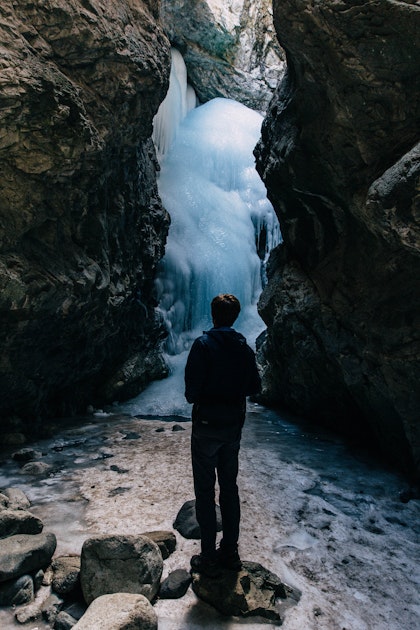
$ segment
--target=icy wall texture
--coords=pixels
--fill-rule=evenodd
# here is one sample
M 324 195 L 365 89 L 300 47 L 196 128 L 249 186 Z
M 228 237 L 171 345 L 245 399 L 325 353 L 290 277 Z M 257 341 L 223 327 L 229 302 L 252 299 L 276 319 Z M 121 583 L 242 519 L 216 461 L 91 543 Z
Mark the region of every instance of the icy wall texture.
M 162 331 L 155 319 L 151 288 L 156 265 L 162 255 L 169 221 L 156 192 L 154 147 L 151 142 L 152 120 L 167 88 L 170 63 L 168 40 L 157 25 L 157 2 L 138 0 L 51 0 L 42 3 L 3 0 L 0 9 L 1 58 L 0 117 L 0 296 L 0 417 L 13 415 L 34 418 L 39 414 L 71 413 L 95 401 L 136 394 L 144 383 L 162 372 L 162 364 L 157 360 L 155 347 Z M 20 429 L 17 419 L 12 429 Z
M 187 67 L 189 79 L 193 85 L 199 99 L 203 103 L 216 97 L 224 97 L 234 99 L 256 110 L 265 111 L 285 67 L 285 55 L 278 43 L 273 25 L 271 0 L 188 0 L 162 0 L 162 22 L 172 44 L 181 51 Z
M 272 258 L 269 284 L 260 300 L 260 311 L 269 328 L 261 351 L 266 363 L 264 383 L 266 400 L 285 403 L 298 412 L 327 422 L 332 426 L 374 441 L 376 446 L 403 467 L 419 470 L 419 391 L 420 373 L 419 330 L 419 218 L 418 209 L 419 153 L 419 116 L 420 8 L 416 3 L 380 0 L 367 3 L 330 0 L 316 3 L 305 0 L 279 0 L 274 2 L 274 20 L 279 39 L 288 56 L 288 71 L 271 104 L 257 151 L 258 167 L 280 220 L 284 243 Z

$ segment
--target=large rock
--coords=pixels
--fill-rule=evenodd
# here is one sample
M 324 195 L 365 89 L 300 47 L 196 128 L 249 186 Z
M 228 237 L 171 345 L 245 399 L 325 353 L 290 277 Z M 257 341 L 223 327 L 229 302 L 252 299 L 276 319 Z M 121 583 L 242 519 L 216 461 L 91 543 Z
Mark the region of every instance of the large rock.
M 49 564 L 56 547 L 56 536 L 52 533 L 41 533 L 36 535 L 30 535 L 22 534 L 11 536 L 2 540 L 0 547 L 0 583 L 46 567 Z
M 178 513 L 172 526 L 185 538 L 199 540 L 201 537 L 201 531 L 196 516 L 195 499 L 187 501 L 183 504 Z M 222 523 L 220 507 L 216 505 L 217 532 L 222 531 Z
M 265 110 L 285 66 L 285 55 L 278 44 L 273 26 L 271 0 L 214 2 L 210 0 L 195 1 L 191 0 L 162 0 L 162 21 L 173 45 L 182 52 L 187 67 L 189 80 L 193 86 L 200 101 L 205 102 L 216 97 L 232 98 L 254 109 Z
M 176 546 L 176 539 L 175 534 L 171 531 L 162 530 L 153 531 L 145 532 L 141 533 L 142 536 L 146 536 L 157 544 L 161 552 L 163 560 L 167 559 L 175 550 Z
M 162 334 L 162 325 L 155 315 L 152 291 L 155 268 L 162 255 L 169 219 L 161 204 L 156 188 L 154 148 L 150 140 L 153 117 L 167 89 L 170 62 L 169 43 L 158 23 L 158 4 L 153 0 L 51 0 L 42 3 L 25 0 L 3 0 L 0 9 L 0 34 L 2 45 L 0 148 L 0 309 L 1 315 L 0 416 L 17 414 L 25 420 L 40 415 L 57 415 L 85 409 L 88 403 L 97 404 L 135 394 L 151 379 L 165 373 L 156 347 Z
M 2 492 L 8 499 L 7 503 L 7 507 L 11 509 L 21 509 L 23 510 L 30 507 L 30 502 L 28 498 L 24 492 L 19 488 L 14 487 L 10 487 L 3 490 Z
M 419 108 L 420 9 L 412 2 L 353 3 L 337 0 L 314 3 L 307 0 L 274 1 L 274 20 L 280 42 L 287 52 L 288 70 L 271 104 L 256 152 L 258 167 L 279 217 L 284 242 L 271 258 L 268 283 L 258 308 L 269 329 L 261 345 L 260 358 L 264 365 L 264 398 L 267 402 L 285 404 L 294 411 L 371 442 L 406 470 L 420 469 L 419 409 L 420 405 L 419 301 L 420 253 L 417 192 L 420 166 L 418 146 Z
M 94 600 L 80 620 L 73 627 L 74 630 L 131 630 L 137 629 L 146 630 L 157 630 L 158 626 L 156 613 L 147 598 L 138 594 L 122 593 L 103 595 Z
M 52 583 L 52 589 L 57 593 L 61 595 L 67 595 L 75 591 L 80 585 L 80 556 L 74 555 L 72 556 L 60 556 L 54 559 L 52 566 L 53 576 Z
M 0 607 L 8 607 L 26 604 L 32 601 L 34 596 L 34 583 L 32 577 L 29 575 L 21 575 L 19 578 L 0 583 Z
M 282 583 L 280 578 L 259 564 L 252 562 L 243 562 L 242 568 L 239 572 L 224 570 L 218 578 L 211 578 L 193 572 L 192 588 L 197 596 L 214 607 L 224 615 L 247 617 L 257 616 L 276 621 L 280 621 L 282 609 L 296 603 L 299 599 L 301 593 Z M 276 600 L 282 600 L 282 605 Z
M 29 512 L 22 510 L 3 509 L 5 510 L 0 510 L 0 539 L 17 534 L 37 534 L 41 532 L 43 528 L 43 524 L 40 519 Z
M 142 594 L 150 600 L 154 598 L 159 589 L 163 565 L 162 555 L 157 544 L 145 536 L 128 535 L 124 536 L 111 536 L 103 535 L 86 540 L 82 548 L 80 578 L 83 594 L 86 602 L 90 604 L 95 598 L 108 593 L 118 593 L 122 592 Z

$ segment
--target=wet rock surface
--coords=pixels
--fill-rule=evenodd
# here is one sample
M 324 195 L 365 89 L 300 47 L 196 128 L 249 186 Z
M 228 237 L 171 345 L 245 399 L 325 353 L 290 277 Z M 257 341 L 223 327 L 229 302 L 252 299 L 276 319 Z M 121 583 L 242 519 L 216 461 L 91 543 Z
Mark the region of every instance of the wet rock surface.
M 0 415 L 11 419 L 1 427 L 5 442 L 21 444 L 27 434 L 42 429 L 35 420 L 41 415 L 62 415 L 85 409 L 88 404 L 132 396 L 148 382 L 166 372 L 156 347 L 162 333 L 151 291 L 155 268 L 162 255 L 169 221 L 157 195 L 154 148 L 150 140 L 152 119 L 166 91 L 169 72 L 169 43 L 159 25 L 155 2 L 56 0 L 46 3 L 4 0 L 0 9 L 0 32 L 3 49 L 1 82 L 0 165 L 3 178 L 0 205 L 0 299 L 2 360 L 0 370 Z
M 258 168 L 280 220 L 284 242 L 271 257 L 268 282 L 258 308 L 269 329 L 260 346 L 260 359 L 264 366 L 264 399 L 359 437 L 361 442 L 370 443 L 401 467 L 412 472 L 420 470 L 419 433 L 419 326 L 418 289 L 420 239 L 416 195 L 420 166 L 418 146 L 419 92 L 418 61 L 420 57 L 418 33 L 420 14 L 415 3 L 396 2 L 351 4 L 340 0 L 315 3 L 304 0 L 274 1 L 274 20 L 280 42 L 287 52 L 289 69 L 272 102 L 256 152 Z

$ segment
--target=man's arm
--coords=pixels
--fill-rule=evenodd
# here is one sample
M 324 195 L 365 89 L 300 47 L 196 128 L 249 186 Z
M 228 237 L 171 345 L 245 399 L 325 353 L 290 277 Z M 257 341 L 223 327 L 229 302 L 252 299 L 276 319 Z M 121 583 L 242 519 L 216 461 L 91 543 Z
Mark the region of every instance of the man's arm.
M 249 369 L 247 387 L 246 396 L 253 395 L 260 393 L 261 389 L 261 380 L 256 363 L 255 355 L 251 348 L 248 347 L 249 353 Z
M 185 368 L 185 397 L 189 403 L 194 403 L 199 401 L 200 396 L 207 372 L 206 352 L 204 344 L 198 339 L 196 339 L 193 344 L 190 351 Z

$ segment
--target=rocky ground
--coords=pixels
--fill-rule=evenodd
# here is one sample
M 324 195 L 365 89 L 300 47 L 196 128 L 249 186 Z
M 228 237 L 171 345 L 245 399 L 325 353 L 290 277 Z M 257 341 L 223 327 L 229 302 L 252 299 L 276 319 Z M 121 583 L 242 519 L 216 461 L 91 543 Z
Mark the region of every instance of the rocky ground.
M 353 630 L 408 630 L 418 624 L 417 594 L 420 579 L 418 572 L 419 546 L 418 527 L 420 507 L 404 480 L 336 438 L 318 434 L 301 425 L 295 425 L 255 405 L 250 409 L 244 433 L 239 484 L 242 498 L 242 529 L 240 550 L 243 560 L 258 562 L 302 593 L 299 603 L 285 612 L 283 627 L 287 630 L 341 630 L 345 628 Z M 152 530 L 173 530 L 173 521 L 184 502 L 193 498 L 189 453 L 190 424 L 175 417 L 168 421 L 111 416 L 86 418 L 86 424 L 68 429 L 36 445 L 43 455 L 40 460 L 52 468 L 38 476 L 21 473 L 20 465 L 5 454 L 0 472 L 0 487 L 19 485 L 28 495 L 33 505 L 31 511 L 43 520 L 47 531 L 53 531 L 57 537 L 57 554 L 80 553 L 83 540 L 101 534 L 130 535 Z M 225 617 L 203 602 L 189 589 L 184 597 L 174 600 L 158 600 L 154 607 L 158 617 L 160 630 L 215 628 L 237 629 L 243 622 Z M 177 545 L 173 554 L 164 561 L 162 580 L 176 569 L 189 569 L 189 558 L 200 549 L 198 541 L 185 539 L 175 531 Z M 0 615 L 1 628 L 14 628 L 10 614 L 3 609 Z M 248 622 L 248 629 L 274 627 L 273 623 Z

